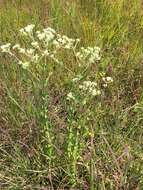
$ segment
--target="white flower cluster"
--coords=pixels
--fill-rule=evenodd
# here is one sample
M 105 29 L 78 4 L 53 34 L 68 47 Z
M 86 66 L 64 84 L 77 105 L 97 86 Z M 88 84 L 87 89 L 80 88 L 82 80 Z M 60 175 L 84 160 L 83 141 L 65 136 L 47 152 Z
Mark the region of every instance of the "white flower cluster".
M 55 30 L 49 27 L 47 28 L 45 28 L 41 31 L 36 31 L 37 37 L 40 41 L 44 42 L 45 46 L 48 46 L 49 45 L 49 41 L 50 42 L 55 38 L 56 32 Z
M 100 96 L 102 92 L 102 89 L 98 86 L 100 86 L 97 82 L 88 80 L 87 81 L 83 81 L 81 84 L 80 80 L 82 79 L 82 76 L 78 75 L 80 76 L 76 76 L 78 77 L 72 79 L 72 82 L 77 84 L 78 84 L 78 86 L 79 90 L 80 90 L 78 95 L 79 97 L 79 94 L 84 98 L 82 103 L 83 103 L 84 106 L 87 102 L 88 98 L 98 96 Z M 105 82 L 103 83 L 103 87 L 107 87 L 108 85 L 109 84 L 113 82 L 113 78 L 108 76 L 107 77 L 103 76 L 105 77 L 102 77 L 101 81 Z M 70 91 L 67 95 L 67 100 L 72 101 L 76 101 L 76 95 L 71 92 Z
M 44 29 L 40 32 L 40 31 L 35 32 L 37 33 L 37 37 L 40 41 L 44 42 L 44 44 L 46 47 L 49 46 L 49 43 L 55 47 L 56 47 L 56 49 L 62 48 L 65 49 L 69 49 L 74 48 L 74 47 L 77 41 L 78 43 L 79 41 L 79 39 L 74 39 L 67 37 L 68 36 L 58 34 L 55 30 L 49 27 Z
M 82 75 L 78 75 L 77 77 L 72 79 L 72 82 L 77 82 L 81 80 L 82 79 Z
M 57 59 L 58 53 L 58 49 L 74 49 L 79 41 L 79 39 L 73 39 L 66 37 L 68 36 L 58 34 L 55 30 L 49 27 L 42 29 L 44 30 L 39 31 L 39 30 L 34 32 L 35 24 L 31 24 L 19 30 L 20 34 L 23 36 L 25 36 L 30 39 L 31 43 L 27 44 L 28 47 L 26 47 L 22 48 L 20 44 L 16 44 L 12 46 L 12 44 L 8 43 L 4 45 L 0 46 L 1 51 L 5 53 L 7 53 L 15 58 L 19 65 L 20 64 L 25 70 L 29 65 L 30 67 L 30 63 L 38 63 L 38 61 L 44 57 L 48 57 L 52 60 L 57 63 L 62 63 Z
M 82 46 L 81 51 L 77 52 L 76 55 L 79 59 L 80 60 L 88 63 L 91 64 L 95 63 L 95 62 L 100 60 L 101 59 L 100 54 L 100 48 L 95 46 L 96 47 L 91 47 L 83 48 Z
M 84 81 L 81 86 L 80 84 L 79 87 L 82 91 L 84 91 L 93 96 L 97 96 L 101 94 L 101 92 L 98 87 L 98 84 L 96 82 L 88 81 Z
M 5 53 L 9 53 L 10 51 L 11 45 L 12 44 L 8 43 L 4 45 L 1 45 L 0 47 L 2 52 Z
M 67 95 L 67 100 L 71 101 L 69 100 L 75 100 L 75 98 L 72 92 L 69 92 Z
M 25 27 L 21 29 L 20 28 L 20 33 L 25 36 L 31 35 L 35 26 L 34 24 L 29 24 L 31 25 L 28 25 Z
M 23 69 L 27 69 L 28 68 L 30 63 L 29 62 L 25 62 L 19 61 L 18 64 L 22 66 Z
M 73 78 L 72 82 L 75 83 L 79 83 L 77 87 L 78 87 L 80 91 L 79 90 L 80 95 L 91 97 L 99 96 L 101 93 L 100 88 L 99 90 L 99 86 L 96 82 L 92 81 L 88 81 L 90 80 L 86 81 L 80 82 L 81 78 L 81 76 L 77 76 L 79 77 Z M 71 92 L 67 94 L 67 100 L 76 100 L 75 95 Z
M 37 51 L 33 48 L 26 49 L 21 47 L 20 44 L 16 44 L 11 48 L 14 50 L 19 50 L 17 51 L 21 54 L 25 54 L 23 55 L 27 56 L 28 59 L 30 59 L 30 62 L 34 62 L 34 63 L 38 62 L 39 56 L 36 52 Z
M 74 39 L 66 37 L 68 36 L 63 35 L 63 36 L 58 34 L 57 37 L 53 42 L 53 44 L 57 47 L 55 48 L 60 48 L 61 47 L 65 49 L 70 49 L 75 47 L 75 44 L 79 42 L 79 39 Z
M 113 78 L 108 76 L 107 77 L 103 77 L 102 79 L 104 83 L 103 86 L 106 87 L 108 86 L 108 84 L 113 82 Z
M 75 85 L 76 82 L 76 87 L 78 84 L 78 87 L 81 91 L 80 91 L 80 95 L 88 95 L 90 97 L 98 96 L 101 95 L 102 91 L 102 89 L 101 89 L 99 84 L 97 82 L 88 80 L 87 81 L 83 81 L 81 84 L 82 77 L 81 75 L 77 75 L 77 77 L 72 79 L 72 81 Z M 103 87 L 107 87 L 109 85 L 107 84 L 113 83 L 113 78 L 108 76 L 105 76 L 105 73 L 102 73 L 103 77 L 102 75 L 101 82 L 103 82 Z M 71 91 L 67 96 L 67 100 L 76 100 L 75 96 Z M 82 94 L 81 92 L 82 91 Z
M 78 87 L 80 91 L 77 92 L 79 93 L 78 96 L 79 98 L 79 94 L 82 99 L 82 103 L 84 106 L 87 102 L 89 97 L 90 98 L 94 98 L 93 97 L 101 95 L 101 91 L 100 91 L 97 83 L 92 81 L 83 81 L 82 84 L 78 85 Z M 77 101 L 76 96 L 77 95 L 75 91 L 75 93 L 71 92 L 70 91 L 67 95 L 67 98 L 65 98 L 69 101 L 77 102 L 75 101 Z M 75 82 L 79 82 L 80 80 L 80 78 L 78 77 L 76 78 L 75 78 L 71 81 Z

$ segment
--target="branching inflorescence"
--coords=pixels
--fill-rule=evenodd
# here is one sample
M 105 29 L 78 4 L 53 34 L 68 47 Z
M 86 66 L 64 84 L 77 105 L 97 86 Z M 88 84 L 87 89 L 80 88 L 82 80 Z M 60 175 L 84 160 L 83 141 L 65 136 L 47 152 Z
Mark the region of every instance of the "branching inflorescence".
M 67 151 L 68 159 L 72 160 L 69 169 L 70 176 L 73 187 L 76 183 L 77 169 L 77 162 L 80 158 L 82 153 L 82 148 L 86 143 L 80 142 L 80 134 L 84 134 L 83 136 L 90 139 L 91 135 L 90 129 L 86 127 L 95 109 L 95 102 L 100 105 L 100 101 L 99 97 L 101 97 L 108 85 L 113 82 L 112 78 L 104 73 L 100 73 L 97 68 L 94 73 L 92 69 L 101 59 L 100 47 L 94 47 L 80 48 L 80 40 L 70 38 L 64 35 L 59 34 L 53 29 L 49 27 L 41 30 L 35 31 L 35 25 L 31 24 L 19 30 L 21 36 L 25 39 L 24 41 L 24 45 L 18 44 L 14 44 L 8 43 L 0 47 L 2 53 L 6 53 L 23 69 L 33 75 L 34 73 L 34 80 L 36 74 L 36 79 L 34 82 L 34 89 L 38 90 L 40 96 L 41 102 L 41 107 L 39 115 L 37 119 L 40 123 L 41 129 L 45 137 L 46 141 L 44 148 L 44 152 L 48 158 L 49 167 L 52 167 L 54 156 L 54 151 L 53 142 L 55 138 L 52 131 L 52 126 L 49 121 L 48 114 L 48 97 L 49 97 L 47 85 L 50 74 L 49 66 L 54 64 L 59 65 L 59 71 L 63 72 L 63 69 L 60 70 L 60 67 L 67 68 L 67 59 L 62 59 L 62 55 L 66 54 L 67 56 L 69 53 L 69 58 L 76 68 L 76 72 L 71 72 L 75 75 L 69 76 L 68 82 L 69 86 L 65 86 L 69 89 L 65 89 L 67 96 L 65 96 L 65 101 L 67 104 L 66 110 L 69 115 L 68 122 L 69 126 L 67 128 Z M 73 127 L 74 124 L 76 128 Z M 37 74 L 34 72 L 38 72 Z M 60 73 L 61 75 L 64 73 Z M 32 84 L 33 86 L 33 79 Z
M 21 65 L 23 69 L 29 69 L 34 63 L 34 65 L 39 64 L 41 59 L 46 58 L 54 62 L 60 64 L 62 63 L 57 53 L 66 50 L 72 50 L 74 56 L 75 56 L 79 66 L 84 65 L 90 65 L 95 64 L 95 63 L 100 61 L 101 57 L 100 52 L 100 48 L 95 46 L 96 47 L 91 47 L 83 48 L 85 47 L 77 48 L 77 44 L 81 41 L 78 39 L 73 39 L 68 37 L 64 35 L 59 34 L 53 29 L 49 27 L 45 28 L 41 30 L 35 31 L 35 24 L 31 24 L 19 30 L 21 36 L 28 39 L 28 43 L 26 47 L 23 47 L 19 44 L 12 45 L 11 43 L 3 44 L 5 45 L 0 46 L 0 48 L 3 53 L 7 53 L 16 60 L 17 64 Z M 101 95 L 101 91 L 100 86 L 97 81 L 84 80 L 84 81 L 79 77 L 77 77 L 72 80 L 73 84 L 78 85 L 79 92 L 82 96 L 83 93 L 94 97 L 96 96 L 100 96 Z M 103 76 L 101 80 L 104 84 L 101 86 L 106 87 L 107 87 L 109 83 L 110 83 L 114 82 L 112 78 L 108 76 Z M 67 100 L 73 100 L 75 99 L 74 94 L 75 93 L 71 92 L 67 95 Z

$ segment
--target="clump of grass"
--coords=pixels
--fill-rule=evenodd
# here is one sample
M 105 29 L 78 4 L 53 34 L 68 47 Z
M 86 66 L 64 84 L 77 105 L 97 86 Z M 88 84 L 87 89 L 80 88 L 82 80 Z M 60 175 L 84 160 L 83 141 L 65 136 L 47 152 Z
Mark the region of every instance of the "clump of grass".
M 0 189 L 107 189 L 141 189 L 143 185 L 142 172 L 142 75 L 142 16 L 142 6 L 139 0 L 130 1 L 130 7 L 128 1 L 97 1 L 91 0 L 89 4 L 84 1 L 60 1 L 53 0 L 48 2 L 44 1 L 17 1 L 5 2 L 1 10 L 1 42 L 0 67 L 0 145 Z M 30 23 L 34 23 L 24 28 L 20 28 Z

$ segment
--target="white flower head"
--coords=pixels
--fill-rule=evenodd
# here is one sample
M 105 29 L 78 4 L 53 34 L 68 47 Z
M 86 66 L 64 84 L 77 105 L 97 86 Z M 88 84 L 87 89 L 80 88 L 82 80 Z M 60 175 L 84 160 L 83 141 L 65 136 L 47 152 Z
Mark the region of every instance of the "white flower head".
M 80 81 L 80 78 L 78 77 L 72 79 L 73 82 L 77 82 Z
M 36 55 L 32 56 L 31 61 L 34 62 L 38 62 L 39 58 L 39 55 L 38 54 L 34 54 Z
M 9 53 L 10 51 L 11 44 L 10 43 L 6 43 L 8 44 L 2 45 L 1 44 L 0 48 L 3 53 Z
M 27 69 L 25 68 L 29 67 L 29 62 L 25 62 L 19 61 L 18 64 L 22 66 L 23 69 Z
M 19 53 L 25 54 L 26 52 L 27 51 L 23 48 L 19 48 L 18 51 L 19 49 Z
M 50 54 L 48 50 L 44 50 L 43 54 L 41 55 L 45 56 L 49 56 L 49 54 Z
M 100 54 L 100 48 L 95 46 L 96 47 L 86 47 L 88 48 L 81 47 L 81 50 L 80 51 L 76 53 L 76 56 L 80 59 L 78 60 L 84 61 L 91 64 L 95 63 L 95 62 L 100 60 L 101 59 Z
M 16 44 L 12 47 L 13 51 L 15 49 L 19 49 L 20 48 L 20 44 Z
M 24 29 L 25 28 L 21 28 L 19 31 L 23 36 L 27 36 L 27 34 Z
M 113 82 L 113 78 L 108 76 L 109 77 L 106 77 L 107 82 Z
M 96 96 L 101 94 L 100 90 L 93 89 L 91 93 L 93 95 L 91 96 Z
M 59 47 L 59 42 L 56 40 L 54 40 L 53 43 L 54 46 Z
M 74 46 L 75 40 L 71 38 L 68 38 L 68 37 L 64 35 L 62 36 L 58 34 L 57 37 L 56 41 L 59 43 L 58 47 L 59 46 L 64 49 L 72 49 Z
M 23 69 L 27 69 L 29 66 L 29 62 L 21 62 L 21 65 Z
M 34 24 L 30 24 L 26 26 L 27 27 L 22 28 L 19 30 L 22 35 L 26 36 L 31 35 L 35 26 Z
M 43 33 L 39 31 L 35 32 L 37 33 L 37 38 L 41 41 L 45 39 L 45 33 Z
M 44 31 L 54 33 L 52 34 L 56 34 L 56 32 L 53 28 L 49 27 L 48 27 L 44 29 Z
M 84 81 L 80 86 L 79 84 L 79 89 L 81 89 L 84 93 L 94 96 L 100 95 L 101 93 L 98 87 L 98 84 L 96 82 L 90 81 Z
M 71 92 L 67 94 L 67 100 L 75 100 L 75 98 L 72 92 Z
M 39 47 L 39 45 L 37 41 L 33 41 L 31 44 L 33 47 L 38 49 Z
M 35 51 L 35 50 L 31 48 L 29 50 L 28 48 L 26 52 L 28 53 L 26 54 L 33 55 Z
M 112 83 L 113 82 L 113 78 L 108 76 L 107 77 L 103 77 L 102 80 L 106 83 Z

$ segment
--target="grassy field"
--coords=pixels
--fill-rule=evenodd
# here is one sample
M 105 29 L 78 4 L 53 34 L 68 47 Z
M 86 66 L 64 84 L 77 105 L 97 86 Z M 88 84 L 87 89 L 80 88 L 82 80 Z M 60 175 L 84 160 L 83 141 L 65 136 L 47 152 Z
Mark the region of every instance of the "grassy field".
M 29 66 L 32 57 L 17 53 L 14 49 L 14 57 L 8 52 L 3 52 L 0 49 L 0 190 L 7 190 L 79 190 L 143 190 L 143 4 L 141 0 L 20 0 L 0 0 L 0 45 L 11 43 L 11 46 L 18 44 L 25 48 L 31 47 L 30 39 L 20 35 L 19 30 L 24 27 L 31 24 L 35 25 L 32 40 L 37 36 L 36 31 L 40 31 L 44 28 L 51 27 L 60 35 L 65 35 L 73 39 L 79 39 L 76 48 L 61 48 L 59 52 L 54 54 L 58 57 L 57 61 L 45 51 L 40 54 L 41 58 L 34 65 L 33 61 Z M 79 57 L 77 52 L 82 52 L 88 47 L 97 47 L 101 49 L 99 55 L 94 55 L 89 61 L 90 56 L 84 60 L 85 52 L 83 52 L 83 57 Z M 17 64 L 17 59 L 27 60 L 26 63 Z M 38 41 L 40 48 L 43 48 L 42 42 Z M 53 51 L 53 46 L 51 45 L 48 50 Z M 91 52 L 93 48 L 89 48 Z

